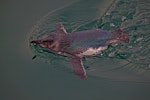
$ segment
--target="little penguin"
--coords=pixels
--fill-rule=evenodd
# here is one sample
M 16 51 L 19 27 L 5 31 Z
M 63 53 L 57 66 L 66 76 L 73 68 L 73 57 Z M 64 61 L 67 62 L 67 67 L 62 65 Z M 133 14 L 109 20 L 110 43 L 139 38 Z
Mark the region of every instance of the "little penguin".
M 128 42 L 129 40 L 129 39 L 128 35 L 124 32 L 123 33 L 123 29 L 119 29 L 112 31 L 107 31 L 99 29 L 94 29 L 81 31 L 69 33 L 66 32 L 66 30 L 62 24 L 63 23 L 58 23 L 58 24 L 56 27 L 56 31 L 54 32 L 47 33 L 39 39 L 30 41 L 30 43 L 37 45 L 39 45 L 44 48 L 48 49 L 59 55 L 68 57 L 69 58 L 71 63 L 72 63 L 72 67 L 75 74 L 76 75 L 83 79 L 84 79 L 87 77 L 86 72 L 84 66 L 82 62 L 82 58 L 86 56 L 93 56 L 98 54 L 102 51 L 108 48 L 108 45 L 112 43 L 121 42 Z

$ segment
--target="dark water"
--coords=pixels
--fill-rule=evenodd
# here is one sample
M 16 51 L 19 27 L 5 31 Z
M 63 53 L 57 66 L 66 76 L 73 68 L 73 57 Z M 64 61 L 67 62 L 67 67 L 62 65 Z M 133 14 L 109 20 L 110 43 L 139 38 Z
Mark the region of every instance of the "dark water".
M 1 90 L 0 99 L 3 100 L 66 100 L 104 100 L 149 100 L 150 86 L 150 74 L 149 70 L 150 66 L 150 57 L 149 53 L 150 45 L 149 24 L 150 18 L 150 4 L 149 0 L 79 0 L 77 1 L 67 0 L 44 1 L 30 0 L 23 1 L 16 0 L 12 1 L 1 1 L 1 16 L 0 41 L 1 48 L 0 65 L 0 86 Z M 112 30 L 121 27 L 126 27 L 126 31 L 129 35 L 131 41 L 127 44 L 113 44 L 108 49 L 97 56 L 84 59 L 84 63 L 87 68 L 88 74 L 88 79 L 82 80 L 73 75 L 70 65 L 71 65 L 67 58 L 44 52 L 38 47 L 29 46 L 29 40 L 40 38 L 44 34 L 55 30 L 55 26 L 60 20 L 64 25 L 68 32 L 83 30 L 97 27 L 106 30 Z M 34 54 L 38 55 L 36 59 L 32 60 Z M 33 24 L 37 21 L 37 22 L 33 28 Z M 51 11 L 44 17 L 42 16 Z M 54 9 L 59 8 L 61 9 L 54 10 Z

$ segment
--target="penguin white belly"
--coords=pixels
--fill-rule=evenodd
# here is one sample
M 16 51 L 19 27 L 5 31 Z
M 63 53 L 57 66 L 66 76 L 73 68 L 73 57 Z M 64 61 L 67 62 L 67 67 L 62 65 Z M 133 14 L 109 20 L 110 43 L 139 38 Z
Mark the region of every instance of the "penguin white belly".
M 81 53 L 77 54 L 77 56 L 81 57 L 86 56 L 90 56 L 98 54 L 102 51 L 108 48 L 107 47 L 107 46 L 103 47 L 93 48 L 92 47 L 87 49 L 87 50 Z

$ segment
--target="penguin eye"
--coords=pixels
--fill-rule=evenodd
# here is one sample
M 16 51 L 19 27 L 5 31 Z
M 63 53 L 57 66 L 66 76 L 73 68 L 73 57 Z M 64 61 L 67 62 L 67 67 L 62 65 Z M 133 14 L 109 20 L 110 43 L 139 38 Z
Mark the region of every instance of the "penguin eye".
M 44 40 L 43 42 L 48 42 L 48 40 Z

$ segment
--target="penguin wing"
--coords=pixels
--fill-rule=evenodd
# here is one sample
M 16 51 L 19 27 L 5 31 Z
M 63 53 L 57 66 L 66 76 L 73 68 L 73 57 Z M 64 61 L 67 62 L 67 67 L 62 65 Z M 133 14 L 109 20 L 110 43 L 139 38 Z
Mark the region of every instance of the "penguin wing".
M 82 61 L 80 57 L 75 56 L 71 56 L 70 58 L 73 68 L 73 70 L 75 74 L 76 75 L 83 79 L 87 78 L 86 77 L 86 72 L 82 63 Z
M 61 22 L 60 21 L 56 27 L 56 32 L 60 34 L 67 34 L 66 30 Z

